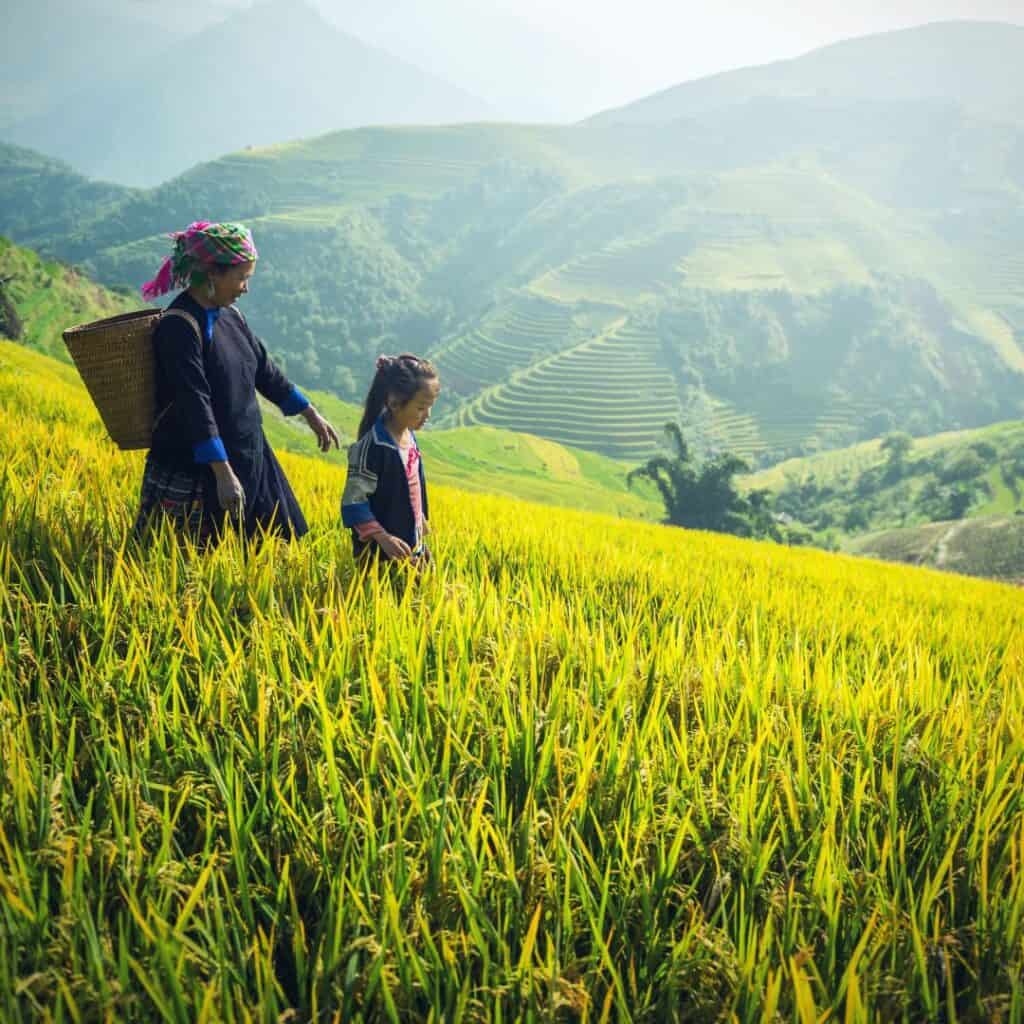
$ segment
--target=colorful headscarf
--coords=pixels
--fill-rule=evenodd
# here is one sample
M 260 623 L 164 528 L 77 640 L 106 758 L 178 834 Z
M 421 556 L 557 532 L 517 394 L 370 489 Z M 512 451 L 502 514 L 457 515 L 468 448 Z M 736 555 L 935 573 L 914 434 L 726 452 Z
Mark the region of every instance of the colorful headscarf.
M 142 297 L 148 302 L 168 292 L 175 286 L 186 287 L 203 283 L 210 267 L 214 265 L 234 265 L 255 261 L 258 255 L 250 231 L 241 224 L 227 222 L 221 223 L 198 221 L 191 224 L 185 231 L 171 233 L 168 237 L 175 239 L 174 251 L 162 264 L 154 279 L 140 286 Z

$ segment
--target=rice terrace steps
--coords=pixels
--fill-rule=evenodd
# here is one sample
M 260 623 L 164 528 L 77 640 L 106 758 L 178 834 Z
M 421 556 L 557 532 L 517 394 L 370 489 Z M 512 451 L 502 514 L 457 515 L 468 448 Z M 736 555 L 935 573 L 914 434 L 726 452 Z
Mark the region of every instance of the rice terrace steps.
M 572 307 L 525 294 L 517 294 L 483 319 L 479 327 L 443 345 L 432 353 L 432 357 L 442 374 L 446 385 L 459 394 L 471 396 L 486 388 L 507 380 L 510 374 L 570 344 L 574 328 Z
M 710 450 L 731 452 L 749 460 L 765 452 L 836 447 L 860 438 L 861 426 L 876 409 L 873 404 L 835 395 L 826 399 L 796 398 L 789 405 L 777 406 L 764 401 L 763 396 L 749 395 L 732 401 L 714 396 L 706 397 L 695 406 L 686 405 L 684 428 Z
M 488 389 L 456 414 L 460 425 L 485 425 L 532 433 L 563 443 L 623 459 L 638 461 L 655 453 L 661 444 L 665 422 L 679 420 L 681 411 L 676 380 L 652 328 L 634 325 L 624 314 L 601 333 L 570 348 L 555 353 L 512 375 L 511 379 Z
M 662 289 L 683 278 L 682 262 L 695 246 L 695 238 L 691 232 L 672 231 L 650 238 L 631 239 L 617 242 L 573 260 L 545 274 L 532 285 L 537 292 L 565 301 L 598 298 L 616 302 L 627 302 L 658 294 Z
M 727 395 L 710 393 L 691 395 L 682 385 L 672 352 L 681 339 L 664 337 L 639 305 L 640 314 L 613 303 L 558 300 L 535 284 L 529 289 L 508 294 L 471 330 L 448 341 L 431 354 L 446 383 L 465 404 L 442 420 L 442 426 L 490 426 L 534 435 L 631 462 L 644 460 L 662 449 L 666 422 L 680 422 L 688 436 L 708 451 L 729 451 L 750 460 L 769 452 L 811 450 L 855 441 L 875 405 L 843 395 L 794 395 L 791 402 L 779 405 L 753 387 Z

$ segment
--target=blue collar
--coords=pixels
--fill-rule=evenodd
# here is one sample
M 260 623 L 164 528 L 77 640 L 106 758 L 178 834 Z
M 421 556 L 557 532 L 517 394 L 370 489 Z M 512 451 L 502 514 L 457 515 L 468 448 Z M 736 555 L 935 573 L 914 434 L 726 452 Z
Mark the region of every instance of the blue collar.
M 385 413 L 381 412 L 374 424 L 374 434 L 376 442 L 398 449 L 397 443 L 390 433 L 385 425 Z
M 212 342 L 214 326 L 222 311 L 221 307 L 210 308 L 205 310 L 205 326 L 204 333 L 206 341 Z
M 374 437 L 376 442 L 393 448 L 397 451 L 400 451 L 399 446 L 385 425 L 385 413 L 382 412 L 378 417 L 373 426 Z M 413 444 L 417 445 L 415 433 L 410 429 L 409 433 Z

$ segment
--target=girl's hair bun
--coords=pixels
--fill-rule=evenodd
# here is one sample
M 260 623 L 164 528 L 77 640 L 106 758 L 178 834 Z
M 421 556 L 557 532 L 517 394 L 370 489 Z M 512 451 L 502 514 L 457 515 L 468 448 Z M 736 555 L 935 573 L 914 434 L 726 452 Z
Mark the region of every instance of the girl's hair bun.
M 372 426 L 376 418 L 385 408 L 387 400 L 392 396 L 402 403 L 409 402 L 426 382 L 438 382 L 438 373 L 430 362 L 411 353 L 401 353 L 397 355 L 379 355 L 375 361 L 376 372 L 368 392 L 363 415 L 358 430 L 358 436 L 362 438 Z M 440 384 L 435 384 L 435 393 Z

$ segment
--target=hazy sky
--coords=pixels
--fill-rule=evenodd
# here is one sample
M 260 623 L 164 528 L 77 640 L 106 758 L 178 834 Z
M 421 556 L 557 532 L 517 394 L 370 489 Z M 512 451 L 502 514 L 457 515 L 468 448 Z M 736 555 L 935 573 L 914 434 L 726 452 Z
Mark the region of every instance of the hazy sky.
M 954 18 L 1009 21 L 1024 25 L 1024 0 L 714 0 L 513 0 L 315 0 L 332 21 L 367 40 L 502 105 L 516 104 L 543 117 L 545 104 L 551 117 L 578 117 L 637 98 L 679 82 L 728 69 L 786 58 L 843 38 Z

